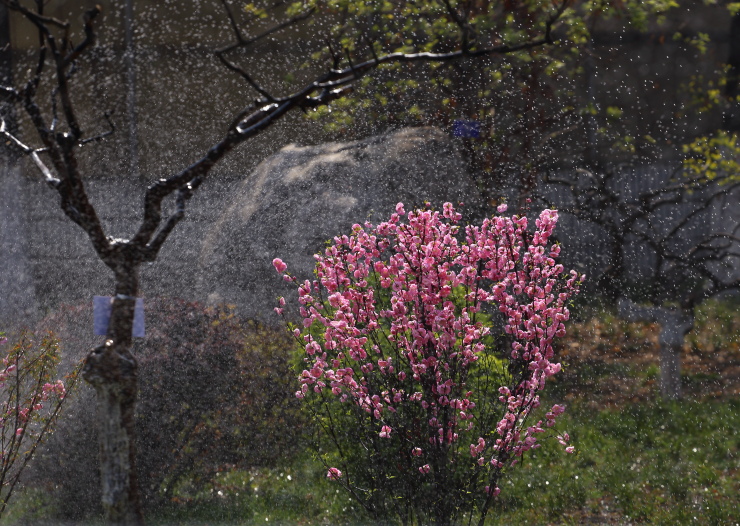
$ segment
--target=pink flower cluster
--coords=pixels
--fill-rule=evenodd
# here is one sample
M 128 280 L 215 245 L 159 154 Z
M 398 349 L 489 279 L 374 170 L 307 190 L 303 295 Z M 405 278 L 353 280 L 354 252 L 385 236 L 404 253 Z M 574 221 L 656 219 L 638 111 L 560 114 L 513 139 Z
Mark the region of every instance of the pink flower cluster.
M 538 435 L 554 425 L 564 408 L 555 404 L 542 419 L 529 425 L 529 415 L 540 406 L 539 394 L 547 379 L 561 371 L 561 365 L 554 361 L 553 340 L 564 335 L 569 313 L 567 305 L 583 278 L 572 271 L 568 275 L 556 261 L 561 247 L 547 244 L 559 217 L 555 210 L 543 210 L 530 233 L 526 216 L 496 216 L 484 220 L 481 225 L 459 226 L 461 215 L 447 202 L 441 212 L 428 209 L 406 212 L 400 202 L 389 220 L 376 226 L 354 224 L 351 234 L 334 238 L 323 254 L 316 254 L 316 281 L 300 281 L 288 273 L 286 264 L 278 258 L 272 262 L 278 272 L 297 285 L 303 328 L 293 330 L 305 349 L 305 367 L 300 378 L 299 398 L 323 392 L 356 406 L 377 423 L 377 438 L 401 440 L 408 453 L 418 461 L 418 473 L 429 474 L 440 451 L 454 451 L 462 436 L 473 443 L 464 446 L 479 467 L 497 473 L 515 457 L 539 446 Z M 476 428 L 478 394 L 467 380 L 479 359 L 494 350 L 486 348 L 491 334 L 490 318 L 482 308 L 489 303 L 500 313 L 511 348 L 506 357 L 510 365 L 506 383 L 498 389 L 501 417 L 493 431 Z M 425 416 L 422 431 L 415 430 L 403 410 L 408 407 Z M 498 494 L 494 476 L 487 478 L 495 483 L 485 489 L 488 494 Z M 567 433 L 557 439 L 567 444 Z M 339 478 L 331 469 L 328 478 Z M 278 314 L 286 302 L 281 298 Z
M 16 406 L 11 403 L 16 400 L 15 396 L 9 396 L 0 407 L 0 429 L 4 429 L 7 422 L 13 422 L 26 424 L 32 417 L 43 409 L 45 403 L 51 398 L 63 399 L 66 395 L 66 389 L 62 379 L 52 383 L 37 384 L 36 389 L 31 392 L 29 398 L 22 402 L 27 406 L 20 405 Z M 20 372 L 17 361 L 12 360 L 6 356 L 2 361 L 5 368 L 0 370 L 0 389 L 16 391 L 18 380 L 16 376 L 24 376 L 28 371 Z M 25 427 L 20 427 L 15 430 L 15 437 L 22 437 L 25 431 Z M 14 381 L 13 385 L 7 385 L 9 378 Z

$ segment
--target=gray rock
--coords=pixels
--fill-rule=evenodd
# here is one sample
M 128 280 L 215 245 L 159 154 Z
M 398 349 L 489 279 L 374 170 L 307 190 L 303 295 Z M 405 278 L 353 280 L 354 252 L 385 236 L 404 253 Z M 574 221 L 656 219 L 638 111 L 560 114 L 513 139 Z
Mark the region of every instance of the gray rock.
M 477 192 L 459 154 L 446 133 L 434 128 L 411 128 L 350 143 L 332 143 L 309 147 L 287 146 L 261 163 L 234 191 L 233 199 L 204 241 L 199 258 L 199 295 L 214 303 L 224 302 L 236 305 L 241 314 L 258 319 L 276 322 L 273 312 L 277 296 L 290 294 L 291 289 L 284 284 L 272 266 L 272 259 L 280 256 L 288 265 L 288 271 L 300 278 L 312 278 L 313 254 L 321 250 L 326 240 L 350 231 L 352 224 L 369 220 L 375 224 L 388 218 L 400 200 L 409 208 L 429 201 L 436 209 L 446 202 L 467 202 Z

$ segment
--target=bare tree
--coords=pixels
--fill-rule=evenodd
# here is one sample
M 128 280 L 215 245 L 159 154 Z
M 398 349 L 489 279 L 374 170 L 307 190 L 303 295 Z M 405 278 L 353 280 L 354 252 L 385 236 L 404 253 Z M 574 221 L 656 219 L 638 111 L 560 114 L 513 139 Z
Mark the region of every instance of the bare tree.
M 58 192 L 63 213 L 85 232 L 101 261 L 107 265 L 115 276 L 115 295 L 105 343 L 90 351 L 82 375 L 97 390 L 103 503 L 107 521 L 114 524 L 138 524 L 143 522 L 139 499 L 135 465 L 136 454 L 133 421 L 137 387 L 137 361 L 130 351 L 135 300 L 139 292 L 139 272 L 142 264 L 155 261 L 161 248 L 184 215 L 188 201 L 206 179 L 210 171 L 229 151 L 259 134 L 294 109 L 306 110 L 328 104 L 350 93 L 356 80 L 382 65 L 406 62 L 452 62 L 522 51 L 552 44 L 552 30 L 570 1 L 554 2 L 542 19 L 540 35 L 525 37 L 520 43 L 494 46 L 477 45 L 465 10 L 458 11 L 446 0 L 439 1 L 459 30 L 458 48 L 452 51 L 379 54 L 373 42 L 368 42 L 367 49 L 350 53 L 331 45 L 333 61 L 324 71 L 295 92 L 282 96 L 274 95 L 254 80 L 248 69 L 232 58 L 234 52 L 252 45 L 279 31 L 308 19 L 313 14 L 310 9 L 255 36 L 247 36 L 240 27 L 226 0 L 222 0 L 226 20 L 233 30 L 234 43 L 215 51 L 224 66 L 241 77 L 259 95 L 228 121 L 222 137 L 210 147 L 200 159 L 180 172 L 154 182 L 146 191 L 141 224 L 129 239 L 115 239 L 107 235 L 85 191 L 84 177 L 77 162 L 79 148 L 102 139 L 115 131 L 109 116 L 110 131 L 98 136 L 87 136 L 75 110 L 75 90 L 71 81 L 76 60 L 94 46 L 96 35 L 93 23 L 100 12 L 99 6 L 87 11 L 84 17 L 84 39 L 76 46 L 71 42 L 71 23 L 45 15 L 43 1 L 0 0 L 0 4 L 21 15 L 36 28 L 38 35 L 36 62 L 29 79 L 20 87 L 0 86 L 0 96 L 26 112 L 37 138 L 21 137 L 3 120 L 0 134 L 20 152 L 30 158 L 45 181 Z M 48 83 L 51 111 L 44 111 L 39 100 L 43 81 Z M 174 198 L 175 212 L 163 218 L 163 200 Z M 33 140 L 39 140 L 40 146 L 31 146 Z
M 723 224 L 721 231 L 713 224 L 718 204 L 740 190 L 740 182 L 729 174 L 710 180 L 697 173 L 686 173 L 679 167 L 664 181 L 654 181 L 651 187 L 636 191 L 629 191 L 629 170 L 614 169 L 597 171 L 580 170 L 570 174 L 547 174 L 543 182 L 565 191 L 565 200 L 560 210 L 596 227 L 603 234 L 605 265 L 599 274 L 593 277 L 594 288 L 619 306 L 620 315 L 630 320 L 654 321 L 661 325 L 661 393 L 668 398 L 680 398 L 680 352 L 685 336 L 694 326 L 694 308 L 706 299 L 731 290 L 740 290 L 740 277 L 736 274 L 740 260 L 740 224 Z M 645 250 L 646 256 L 641 266 L 646 267 L 638 299 L 633 295 L 635 265 L 629 263 L 628 248 L 637 244 Z M 647 307 L 633 303 L 634 298 L 649 303 Z M 540 197 L 554 207 L 550 199 Z

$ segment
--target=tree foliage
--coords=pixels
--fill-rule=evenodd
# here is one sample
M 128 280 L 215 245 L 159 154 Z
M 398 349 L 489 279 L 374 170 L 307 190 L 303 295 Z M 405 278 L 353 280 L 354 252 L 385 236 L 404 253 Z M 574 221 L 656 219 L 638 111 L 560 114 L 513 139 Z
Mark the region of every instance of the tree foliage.
M 500 198 L 501 188 L 515 188 L 521 196 L 536 191 L 540 171 L 557 166 L 594 162 L 600 157 L 597 152 L 616 147 L 626 152 L 633 151 L 635 139 L 623 120 L 624 108 L 598 104 L 588 80 L 594 57 L 593 33 L 603 26 L 628 27 L 642 32 L 660 25 L 666 12 L 679 5 L 673 1 L 639 2 L 576 0 L 567 2 L 553 33 L 555 44 L 546 48 L 531 48 L 504 55 L 492 55 L 478 61 L 469 56 L 445 63 L 396 64 L 380 67 L 373 77 L 355 84 L 356 95 L 310 113 L 336 135 L 364 135 L 407 125 L 433 125 L 454 131 L 456 123 L 473 122 L 475 140 L 461 140 L 485 197 Z M 494 1 L 466 0 L 380 1 L 360 2 L 336 1 L 293 2 L 293 8 L 309 6 L 316 11 L 308 23 L 331 44 L 312 54 L 313 61 L 371 53 L 416 52 L 443 52 L 460 45 L 473 51 L 491 46 L 514 45 L 541 33 L 551 17 L 553 3 L 546 1 L 511 0 Z

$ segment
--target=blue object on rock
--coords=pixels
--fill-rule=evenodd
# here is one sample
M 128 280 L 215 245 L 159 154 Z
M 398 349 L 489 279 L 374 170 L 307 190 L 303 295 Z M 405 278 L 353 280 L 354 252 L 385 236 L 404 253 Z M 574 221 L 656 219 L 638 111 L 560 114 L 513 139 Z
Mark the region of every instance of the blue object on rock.
M 479 138 L 481 133 L 480 128 L 480 122 L 472 120 L 455 120 L 453 123 L 453 137 L 472 138 Z

